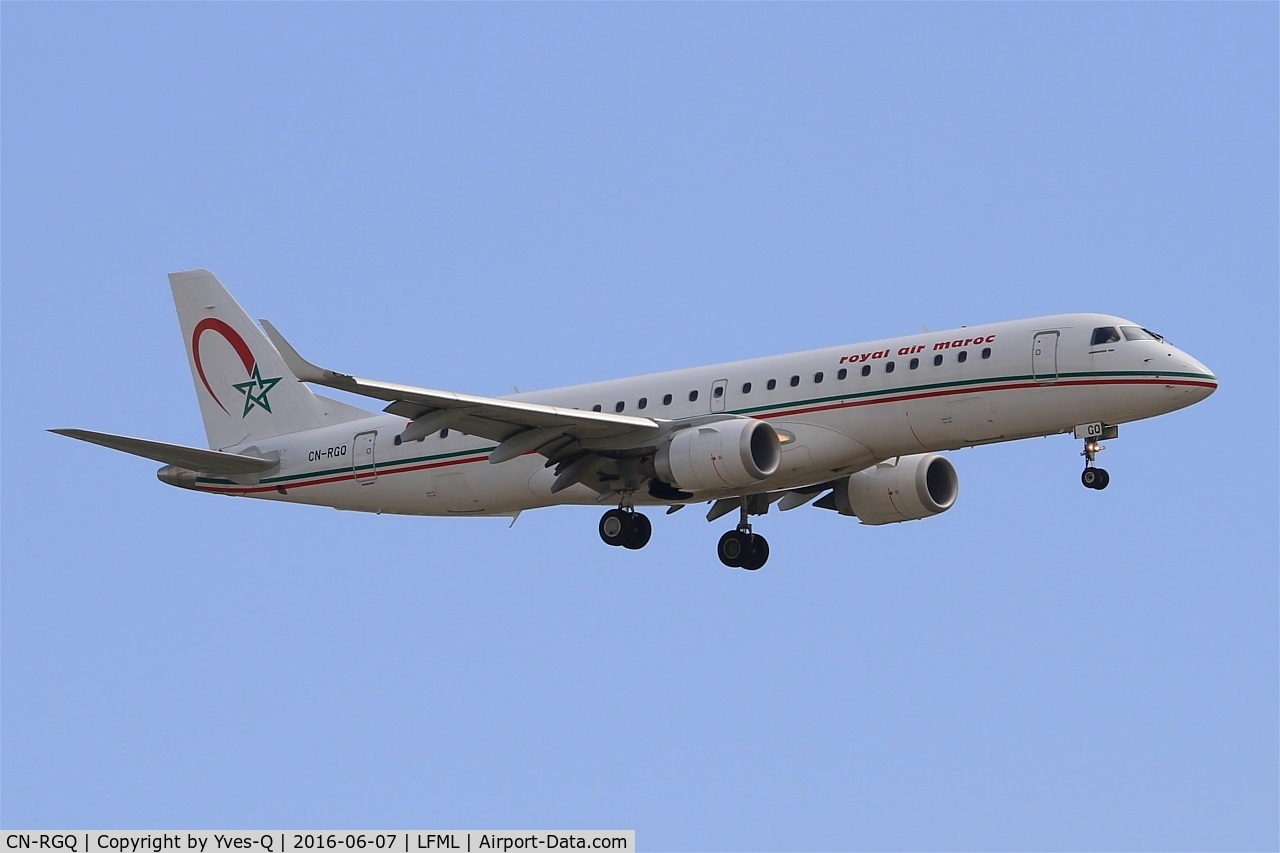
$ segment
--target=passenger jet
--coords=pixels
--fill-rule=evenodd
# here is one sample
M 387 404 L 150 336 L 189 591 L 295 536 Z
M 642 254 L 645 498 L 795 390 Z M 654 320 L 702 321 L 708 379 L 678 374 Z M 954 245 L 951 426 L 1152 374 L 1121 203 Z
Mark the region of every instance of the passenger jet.
M 203 492 L 311 504 L 365 512 L 436 516 L 516 516 L 524 510 L 560 504 L 608 505 L 597 527 L 605 544 L 636 550 L 650 541 L 651 523 L 636 507 L 665 506 L 669 514 L 691 503 L 710 502 L 708 521 L 737 511 L 738 523 L 718 540 L 718 558 L 727 566 L 755 570 L 765 565 L 770 548 L 749 517 L 811 504 L 876 526 L 920 519 L 949 510 L 958 498 L 958 474 L 940 451 L 1066 433 L 1083 442 L 1083 485 L 1106 489 L 1110 475 L 1094 463 L 1102 441 L 1117 437 L 1118 425 L 1178 410 L 1212 395 L 1219 381 L 1203 364 L 1134 322 L 1106 314 L 1063 314 L 997 323 L 508 396 L 486 397 L 372 380 L 316 366 L 305 360 L 266 319 L 257 327 L 211 272 L 196 269 L 169 277 L 210 450 L 72 428 L 53 432 L 165 463 L 157 475 L 163 483 Z M 387 403 L 381 414 L 315 394 L 308 385 L 325 386 Z

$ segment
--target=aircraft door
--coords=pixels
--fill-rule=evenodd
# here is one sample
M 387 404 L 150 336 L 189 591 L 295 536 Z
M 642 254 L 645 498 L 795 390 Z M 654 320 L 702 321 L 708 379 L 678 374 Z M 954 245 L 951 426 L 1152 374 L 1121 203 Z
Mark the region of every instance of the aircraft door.
M 374 451 L 377 431 L 371 431 L 357 434 L 353 442 L 353 453 L 352 460 L 354 477 L 356 481 L 363 484 L 372 484 L 376 479 L 376 468 Z
M 1037 381 L 1046 384 L 1055 382 L 1058 378 L 1057 357 L 1057 351 L 1060 331 L 1044 331 L 1036 333 L 1033 344 L 1033 376 Z
M 712 387 L 710 397 L 710 413 L 721 413 L 725 411 L 728 380 L 724 379 L 720 379 L 715 381 Z

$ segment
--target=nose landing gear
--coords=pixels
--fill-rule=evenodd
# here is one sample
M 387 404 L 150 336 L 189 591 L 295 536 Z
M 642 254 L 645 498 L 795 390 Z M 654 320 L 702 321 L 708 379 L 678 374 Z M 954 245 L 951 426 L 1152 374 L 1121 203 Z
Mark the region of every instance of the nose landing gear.
M 1086 438 L 1084 448 L 1081 454 L 1085 459 L 1085 467 L 1081 477 L 1082 484 L 1087 488 L 1098 490 L 1105 489 L 1109 483 L 1109 475 L 1107 471 L 1099 467 L 1095 467 L 1096 457 L 1099 452 L 1106 448 L 1098 443 L 1096 439 Z

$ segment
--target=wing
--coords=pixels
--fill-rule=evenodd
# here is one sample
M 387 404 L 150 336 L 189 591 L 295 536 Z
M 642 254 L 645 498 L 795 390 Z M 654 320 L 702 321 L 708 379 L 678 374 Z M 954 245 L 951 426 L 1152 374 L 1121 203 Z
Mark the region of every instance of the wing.
M 51 432 L 201 473 L 228 475 L 245 475 L 263 472 L 277 466 L 280 461 L 276 458 L 263 458 L 181 445 L 79 429 L 50 429 Z
M 662 422 L 652 419 L 457 393 L 365 379 L 319 367 L 303 358 L 268 320 L 259 321 L 297 379 L 389 402 L 383 410 L 412 420 L 399 441 L 417 440 L 445 428 L 499 442 L 499 446 L 490 454 L 490 462 L 499 463 L 533 450 L 564 466 L 587 455 L 649 447 L 665 430 Z

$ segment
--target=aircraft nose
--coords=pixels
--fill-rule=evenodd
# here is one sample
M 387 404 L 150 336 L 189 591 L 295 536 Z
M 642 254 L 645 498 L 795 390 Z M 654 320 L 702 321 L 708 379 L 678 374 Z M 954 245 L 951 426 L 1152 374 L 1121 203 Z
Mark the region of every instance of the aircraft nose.
M 1202 389 L 1201 399 L 1207 397 L 1216 391 L 1219 383 L 1215 374 L 1205 365 L 1189 355 L 1182 353 L 1184 360 L 1184 372 L 1196 375 L 1195 383 L 1198 388 Z

